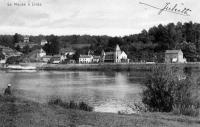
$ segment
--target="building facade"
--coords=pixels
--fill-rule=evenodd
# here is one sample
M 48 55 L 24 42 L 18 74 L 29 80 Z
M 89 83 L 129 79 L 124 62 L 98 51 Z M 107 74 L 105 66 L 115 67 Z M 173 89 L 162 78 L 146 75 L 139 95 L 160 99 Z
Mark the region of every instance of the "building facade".
M 101 62 L 105 62 L 116 63 L 125 63 L 129 62 L 128 57 L 127 59 L 127 54 L 123 51 L 120 49 L 119 45 L 116 45 L 116 47 L 114 51 L 112 52 L 106 52 L 102 51 L 101 56 Z
M 79 59 L 79 63 L 84 64 L 92 63 L 93 59 L 93 56 L 91 55 L 80 55 Z
M 43 46 L 48 43 L 46 39 L 42 39 L 40 43 L 41 46 Z
M 183 63 L 187 62 L 185 58 L 183 56 L 183 52 L 180 50 L 166 50 L 165 55 L 165 63 Z

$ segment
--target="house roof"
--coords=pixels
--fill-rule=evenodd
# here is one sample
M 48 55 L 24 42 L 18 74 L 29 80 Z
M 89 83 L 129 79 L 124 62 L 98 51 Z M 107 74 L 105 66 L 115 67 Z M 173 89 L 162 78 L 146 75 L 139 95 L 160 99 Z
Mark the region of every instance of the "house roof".
M 80 58 L 91 58 L 93 56 L 89 55 L 80 55 L 79 59 Z
M 61 53 L 71 52 L 75 52 L 76 51 L 71 48 L 63 48 L 61 49 L 60 50 Z
M 172 53 L 176 54 L 175 53 L 183 52 L 180 50 L 166 50 L 165 54 L 166 52 L 168 54 L 170 53 L 174 54 Z
M 93 56 L 93 59 L 100 59 L 100 56 Z
M 62 56 L 56 55 L 54 56 L 52 56 L 50 60 L 51 61 L 60 61 L 61 57 Z

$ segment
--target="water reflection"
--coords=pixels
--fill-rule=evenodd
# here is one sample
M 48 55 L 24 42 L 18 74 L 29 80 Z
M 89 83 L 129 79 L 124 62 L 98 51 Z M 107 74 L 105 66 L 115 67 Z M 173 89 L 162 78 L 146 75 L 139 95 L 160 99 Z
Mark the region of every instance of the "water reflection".
M 14 88 L 21 91 L 17 93 L 17 97 L 18 96 L 33 100 L 38 102 L 45 103 L 50 99 L 48 98 L 57 97 L 61 97 L 63 100 L 68 101 L 72 100 L 77 101 L 84 101 L 95 107 L 95 111 L 102 112 L 116 112 L 122 110 L 129 109 L 128 104 L 140 100 L 139 94 L 142 90 L 141 85 L 139 80 L 133 80 L 136 79 L 142 79 L 143 74 L 140 72 L 90 72 L 66 71 L 68 72 L 60 71 L 51 71 L 27 72 L 8 72 L 0 71 L 1 82 L 2 80 L 0 87 L 1 89 L 6 87 L 6 84 L 12 83 Z

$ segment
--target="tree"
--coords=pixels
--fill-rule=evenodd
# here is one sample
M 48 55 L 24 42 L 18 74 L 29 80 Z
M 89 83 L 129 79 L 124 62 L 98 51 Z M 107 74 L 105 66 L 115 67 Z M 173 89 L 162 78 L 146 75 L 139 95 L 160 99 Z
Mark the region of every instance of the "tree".
M 47 37 L 48 44 L 46 44 L 43 48 L 46 52 L 48 55 L 52 55 L 59 54 L 59 50 L 60 50 L 58 38 L 59 37 L 52 35 L 48 36 Z
M 3 53 L 1 47 L 0 50 L 0 60 L 3 59 L 5 59 L 5 55 Z
M 114 38 L 110 38 L 108 44 L 108 48 L 114 49 L 118 43 L 119 46 L 120 45 L 124 44 L 123 43 L 123 42 L 122 38 L 116 37 L 112 37 Z
M 13 39 L 14 43 L 14 44 L 19 43 L 20 39 L 20 35 L 18 33 L 14 33 L 16 34 L 13 36 L 14 41 Z
M 190 75 L 185 74 L 178 69 L 168 68 L 164 66 L 154 66 L 156 67 L 152 68 L 152 73 L 147 76 L 144 84 L 145 88 L 143 92 L 142 101 L 146 105 L 149 110 L 150 111 L 169 112 L 173 111 L 179 114 L 195 116 L 199 114 L 199 108 L 198 91 L 196 83 L 193 82 L 191 77 L 190 76 Z M 181 77 L 185 77 L 186 78 L 181 78 Z
M 7 57 L 6 64 L 19 64 L 19 63 L 21 60 L 22 59 L 18 56 L 12 56 L 8 58 Z
M 30 52 L 30 48 L 27 44 L 24 48 L 23 46 L 22 52 L 25 54 L 28 54 Z
M 177 45 L 176 49 L 181 49 L 183 52 L 185 59 L 186 57 L 188 61 L 192 62 L 196 61 L 197 57 L 197 53 L 195 44 L 194 44 L 190 42 L 189 43 L 185 41 L 184 42 Z
M 73 56 L 73 58 L 76 62 L 77 64 L 79 61 L 80 54 L 79 50 L 77 51 L 76 52 Z
M 14 48 L 18 51 L 21 51 L 21 49 L 19 45 L 18 45 Z

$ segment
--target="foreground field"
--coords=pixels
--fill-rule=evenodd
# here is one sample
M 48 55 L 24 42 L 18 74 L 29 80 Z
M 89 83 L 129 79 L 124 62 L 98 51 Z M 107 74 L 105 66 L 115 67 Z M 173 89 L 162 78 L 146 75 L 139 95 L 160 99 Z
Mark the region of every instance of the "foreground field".
M 57 106 L 50 106 L 46 104 L 41 104 L 17 98 L 11 97 L 6 97 L 0 96 L 0 126 L 3 127 L 135 127 L 133 126 L 140 127 L 189 127 L 187 126 L 194 127 L 200 127 L 200 122 L 199 118 L 195 118 L 183 116 L 176 116 L 168 114 L 154 113 L 137 114 L 131 115 L 121 115 L 105 113 L 89 112 L 82 111 L 76 110 L 67 110 Z

